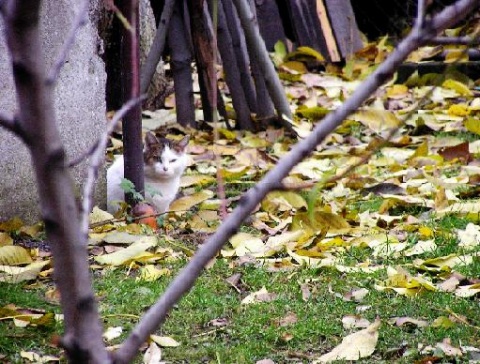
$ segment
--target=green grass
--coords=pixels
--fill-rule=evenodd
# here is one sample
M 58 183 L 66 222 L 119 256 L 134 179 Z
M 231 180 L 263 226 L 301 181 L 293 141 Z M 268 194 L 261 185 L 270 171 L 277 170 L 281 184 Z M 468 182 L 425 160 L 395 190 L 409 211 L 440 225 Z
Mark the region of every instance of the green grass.
M 359 200 L 352 204 L 351 209 L 357 211 L 360 213 L 367 211 L 373 212 L 378 211 L 384 200 L 382 197 L 373 195 L 372 198 L 363 200 Z
M 392 362 L 387 356 L 392 354 L 396 363 L 410 363 L 421 357 L 416 351 L 418 343 L 433 345 L 449 336 L 454 344 L 480 346 L 480 338 L 476 329 L 462 323 L 456 323 L 450 328 L 419 328 L 411 326 L 398 327 L 388 323 L 391 317 L 404 316 L 426 320 L 431 324 L 438 316 L 448 316 L 447 308 L 467 318 L 472 325 L 480 326 L 478 318 L 478 303 L 474 300 L 457 298 L 451 294 L 436 292 L 425 292 L 414 298 L 403 297 L 392 292 L 379 292 L 374 289 L 374 284 L 387 278 L 384 270 L 371 274 L 342 274 L 333 269 L 301 269 L 285 272 L 270 272 L 260 267 L 250 266 L 231 268 L 228 261 L 218 260 L 213 268 L 206 270 L 195 286 L 172 311 L 157 334 L 171 337 L 180 342 L 180 347 L 163 349 L 164 360 L 175 363 L 253 363 L 263 358 L 270 358 L 279 364 L 295 359 L 306 364 L 331 349 L 352 331 L 342 328 L 342 316 L 356 314 L 359 306 L 371 306 L 361 316 L 371 321 L 381 317 L 380 337 L 375 355 L 359 363 Z M 119 343 L 142 315 L 165 289 L 172 277 L 164 277 L 155 282 L 138 282 L 134 273 L 121 269 L 95 272 L 95 286 L 105 327 L 121 326 L 125 333 L 111 344 Z M 0 321 L 0 343 L 0 351 L 12 362 L 19 362 L 19 350 L 33 350 L 45 353 L 58 353 L 58 349 L 48 347 L 50 337 L 62 329 L 58 326 L 47 331 L 32 327 L 24 329 L 15 328 L 10 320 Z M 32 307 L 58 311 L 58 307 L 50 305 L 43 300 L 40 290 L 25 290 L 22 286 L 1 284 L 4 293 L 0 299 L 2 306 L 12 303 L 20 307 Z M 263 287 L 276 295 L 276 299 L 270 302 L 242 305 L 240 300 Z M 362 287 L 371 290 L 362 303 L 342 300 L 342 296 L 352 289 Z M 390 352 L 404 344 L 413 353 L 405 358 L 397 357 Z M 480 264 L 478 260 L 463 271 L 471 277 L 480 275 Z M 287 326 L 279 326 L 279 321 L 289 313 L 296 314 L 297 322 Z M 236 273 L 243 275 L 236 291 L 225 279 Z M 301 284 L 307 284 L 311 293 L 310 300 L 302 300 Z M 353 250 L 349 252 L 351 261 L 364 259 L 362 252 Z M 176 262 L 167 265 L 176 273 L 186 262 Z M 221 320 L 227 324 L 221 326 L 214 326 Z
M 478 140 L 478 135 L 472 132 L 468 131 L 461 131 L 457 130 L 455 131 L 447 132 L 443 131 L 434 133 L 435 138 L 443 138 L 454 137 L 467 142 L 472 142 Z
M 55 354 L 58 350 L 50 346 L 51 338 L 62 333 L 62 325 L 52 320 L 49 324 L 36 326 L 18 327 L 13 324 L 12 320 L 3 318 L 0 322 L 0 355 L 5 355 L 10 363 L 22 363 L 24 362 L 20 355 L 20 351 L 36 351 L 39 349 L 46 354 Z M 46 302 L 41 289 L 25 289 L 24 285 L 0 283 L 0 307 L 2 308 L 8 305 L 14 305 L 18 308 L 41 310 L 47 312 L 51 312 L 60 313 L 60 307 Z M 2 311 L 2 318 L 5 314 Z
M 418 352 L 419 345 L 435 345 L 449 337 L 455 347 L 460 345 L 480 347 L 478 304 L 476 298 L 459 298 L 450 293 L 422 291 L 415 297 L 406 297 L 391 291 L 378 291 L 374 287 L 387 279 L 386 268 L 372 274 L 360 273 L 344 274 L 333 268 L 298 268 L 294 270 L 272 272 L 260 263 L 239 266 L 232 261 L 219 258 L 213 267 L 204 271 L 194 287 L 170 312 L 166 321 L 156 334 L 173 338 L 182 345 L 174 348 L 162 348 L 163 358 L 170 363 L 253 363 L 266 357 L 277 363 L 302 362 L 309 363 L 339 344 L 345 336 L 360 329 L 348 330 L 343 328 L 342 318 L 347 315 L 357 315 L 372 322 L 378 317 L 382 320 L 375 354 L 358 363 L 411 363 L 426 357 Z M 99 302 L 100 313 L 105 328 L 121 326 L 124 334 L 107 345 L 120 344 L 142 316 L 164 291 L 172 279 L 187 261 L 161 262 L 159 268 L 169 268 L 173 273 L 154 282 L 137 281 L 137 270 L 107 268 L 93 271 L 95 289 Z M 2 319 L 0 323 L 0 354 L 5 356 L 6 362 L 21 363 L 20 351 L 33 351 L 43 354 L 61 355 L 61 350 L 51 345 L 52 338 L 62 332 L 61 324 L 42 327 L 31 326 L 24 328 L 15 327 L 11 319 Z M 455 230 L 465 228 L 469 220 L 453 214 L 439 218 L 432 215 L 425 225 L 432 230 L 437 250 L 418 256 L 423 259 L 434 258 L 451 254 L 468 254 L 459 248 Z M 20 308 L 38 309 L 59 313 L 60 308 L 47 302 L 43 296 L 49 285 L 36 284 L 31 286 L 0 283 L 0 308 L 12 304 Z M 415 276 L 420 273 L 438 284 L 441 280 L 436 274 L 416 271 L 411 263 L 416 257 L 407 257 L 401 254 L 396 257 L 385 256 L 373 257 L 369 248 L 354 246 L 336 255 L 342 265 L 355 266 L 366 261 L 392 267 L 401 266 Z M 276 295 L 273 301 L 246 305 L 240 304 L 244 297 L 263 288 Z M 480 277 L 480 258 L 475 257 L 471 264 L 454 269 L 468 278 Z M 407 317 L 428 321 L 427 328 L 408 325 L 398 327 L 388 320 L 396 317 Z M 383 200 L 374 195 L 371 199 L 357 202 L 353 208 L 359 211 L 376 211 Z M 369 293 L 362 302 L 345 301 L 343 296 L 354 288 L 367 288 Z M 451 327 L 435 327 L 433 322 L 441 316 L 451 317 L 452 313 L 467 320 L 453 322 Z M 417 231 L 408 234 L 406 241 L 410 247 L 422 239 Z M 280 326 L 281 319 L 293 313 L 298 321 L 286 326 Z M 242 275 L 235 289 L 226 279 L 237 273 Z M 301 285 L 307 285 L 311 295 L 306 301 L 302 297 Z M 245 224 L 240 230 L 254 234 L 259 232 Z M 142 363 L 140 354 L 135 362 Z M 357 311 L 361 307 L 368 307 L 365 311 Z

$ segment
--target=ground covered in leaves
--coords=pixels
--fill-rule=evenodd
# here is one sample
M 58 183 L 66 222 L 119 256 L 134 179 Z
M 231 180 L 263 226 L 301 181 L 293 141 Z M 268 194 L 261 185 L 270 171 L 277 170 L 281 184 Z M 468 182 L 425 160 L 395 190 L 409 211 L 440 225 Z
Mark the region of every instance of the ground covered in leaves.
M 350 116 L 310 157 L 295 167 L 284 183 L 285 190 L 270 193 L 211 263 L 191 293 L 183 299 L 160 330 L 143 349 L 143 363 L 169 362 L 242 363 L 328 362 L 334 359 L 406 363 L 461 362 L 480 359 L 478 307 L 480 232 L 480 140 L 480 94 L 474 81 L 451 69 L 444 74 L 412 75 L 403 85 L 392 82 L 378 90 L 361 110 Z M 295 112 L 291 130 L 270 128 L 257 134 L 219 129 L 217 141 L 211 131 L 186 130 L 176 125 L 162 125 L 172 114 L 165 109 L 145 114 L 144 128 L 160 131 L 175 139 L 187 132 L 192 137 L 188 148 L 192 160 L 182 181 L 182 197 L 173 203 L 169 214 L 156 218 L 157 228 L 116 218 L 97 208 L 92 212 L 89 251 L 108 345 L 115 347 L 201 244 L 221 224 L 220 207 L 234 208 L 243 192 L 254 185 L 300 139 L 304 138 L 325 114 L 339 106 L 391 49 L 382 41 L 366 48 L 342 69 L 328 66 L 325 72 L 309 73 L 301 57 L 310 57 L 322 64 L 313 51 L 304 49 L 287 56 L 278 48 L 274 58 Z M 0 353 L 6 362 L 59 360 L 61 352 L 56 346 L 62 325 L 57 293 L 51 281 L 51 256 L 40 225 L 27 226 L 17 219 L 0 224 L 0 286 L 3 293 L 0 299 Z M 120 143 L 114 139 L 111 151 L 118 151 Z M 225 190 L 225 200 L 217 191 Z M 357 167 L 344 175 L 351 166 Z

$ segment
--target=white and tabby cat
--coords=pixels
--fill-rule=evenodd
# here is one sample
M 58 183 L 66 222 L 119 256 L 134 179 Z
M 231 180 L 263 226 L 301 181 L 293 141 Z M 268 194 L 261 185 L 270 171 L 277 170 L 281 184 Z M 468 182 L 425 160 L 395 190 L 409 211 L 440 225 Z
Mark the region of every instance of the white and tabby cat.
M 186 136 L 178 142 L 163 138 L 157 138 L 153 133 L 149 132 L 145 136 L 144 157 L 145 189 L 145 200 L 149 203 L 160 213 L 167 211 L 169 206 L 174 199 L 178 191 L 180 184 L 180 179 L 188 163 L 188 156 L 186 153 L 186 148 L 190 136 Z M 119 156 L 109 168 L 107 172 L 107 207 L 109 212 L 113 213 L 118 210 L 118 204 L 114 202 L 124 200 L 124 190 L 119 186 L 124 176 L 124 161 L 123 156 Z

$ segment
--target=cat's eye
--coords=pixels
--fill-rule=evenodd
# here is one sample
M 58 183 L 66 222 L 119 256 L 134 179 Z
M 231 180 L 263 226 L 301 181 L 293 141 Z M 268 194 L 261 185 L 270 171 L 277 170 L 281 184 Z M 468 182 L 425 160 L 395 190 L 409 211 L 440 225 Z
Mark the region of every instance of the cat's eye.
M 173 163 L 177 161 L 177 158 L 173 158 L 175 159 L 171 159 L 170 162 L 171 163 Z

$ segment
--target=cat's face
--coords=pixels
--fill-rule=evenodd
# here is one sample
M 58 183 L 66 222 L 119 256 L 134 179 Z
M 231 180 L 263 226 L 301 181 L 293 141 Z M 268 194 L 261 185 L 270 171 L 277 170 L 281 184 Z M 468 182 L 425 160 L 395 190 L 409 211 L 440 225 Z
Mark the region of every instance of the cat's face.
M 154 134 L 149 132 L 145 138 L 144 158 L 145 168 L 145 175 L 148 177 L 163 180 L 167 180 L 181 175 L 185 169 L 187 164 L 187 158 L 185 150 L 189 140 L 189 136 L 185 136 L 181 141 L 174 141 L 163 138 L 157 138 Z

